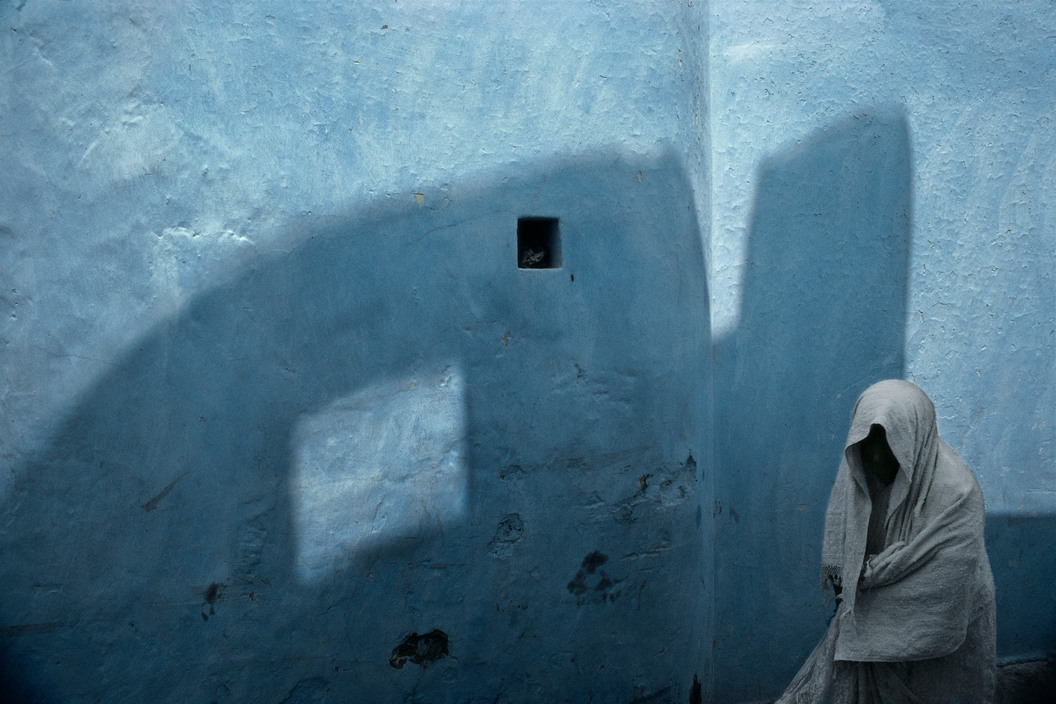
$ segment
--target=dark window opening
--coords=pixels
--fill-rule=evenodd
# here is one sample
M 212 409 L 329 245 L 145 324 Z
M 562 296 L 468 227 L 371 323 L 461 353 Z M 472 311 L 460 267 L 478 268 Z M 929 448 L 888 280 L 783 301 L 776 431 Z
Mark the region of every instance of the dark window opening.
M 518 219 L 517 234 L 517 243 L 518 269 L 559 269 L 562 265 L 560 236 L 557 218 L 541 217 L 522 217 Z

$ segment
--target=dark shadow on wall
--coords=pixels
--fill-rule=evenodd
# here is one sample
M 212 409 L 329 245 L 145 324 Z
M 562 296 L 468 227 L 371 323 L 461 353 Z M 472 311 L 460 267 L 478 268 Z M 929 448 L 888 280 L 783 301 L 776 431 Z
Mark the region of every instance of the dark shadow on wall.
M 502 173 L 479 188 L 429 191 L 402 207 L 292 228 L 281 251 L 250 263 L 142 339 L 78 402 L 50 442 L 22 466 L 0 509 L 0 644 L 7 695 L 42 702 L 81 698 L 114 701 L 548 701 L 556 691 L 571 699 L 686 698 L 709 647 L 703 550 L 710 524 L 702 519 L 707 419 L 708 296 L 692 192 L 677 156 L 628 160 L 614 154 Z M 517 217 L 559 218 L 563 268 L 519 270 L 516 253 Z
M 829 613 L 817 588 L 824 513 L 855 397 L 874 380 L 902 376 L 911 216 L 911 158 L 908 125 L 901 112 L 856 115 L 767 160 L 759 170 L 750 227 L 743 300 L 738 327 L 727 339 L 717 341 L 714 352 L 716 405 L 715 544 L 716 615 L 715 664 L 719 701 L 747 701 L 779 693 L 823 633 Z
M 997 608 L 997 650 L 999 658 L 1013 656 L 1025 659 L 1041 659 L 1056 656 L 1056 582 L 1053 578 L 1052 536 L 1056 535 L 1056 516 L 1049 514 L 1016 514 L 1001 513 L 986 515 L 986 543 L 994 577 Z

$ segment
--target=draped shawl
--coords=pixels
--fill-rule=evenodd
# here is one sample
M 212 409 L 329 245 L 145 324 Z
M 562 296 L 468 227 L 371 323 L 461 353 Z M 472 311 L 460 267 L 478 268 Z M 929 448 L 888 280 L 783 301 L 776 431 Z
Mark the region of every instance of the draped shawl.
M 779 701 L 821 703 L 831 694 L 837 702 L 990 702 L 993 694 L 995 629 L 993 580 L 984 544 L 984 510 L 982 493 L 969 467 L 939 435 L 933 403 L 918 387 L 905 381 L 886 380 L 869 387 L 857 401 L 826 514 L 822 567 L 823 583 L 832 579 L 843 585 L 842 601 L 826 635 Z M 872 504 L 858 446 L 875 424 L 882 427 L 899 467 L 893 482 L 884 525 L 884 548 L 876 555 L 865 555 Z

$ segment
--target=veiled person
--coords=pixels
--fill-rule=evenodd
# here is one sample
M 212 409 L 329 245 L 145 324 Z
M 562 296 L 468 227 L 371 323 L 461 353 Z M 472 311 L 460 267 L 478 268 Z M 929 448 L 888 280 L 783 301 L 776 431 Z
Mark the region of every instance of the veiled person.
M 777 702 L 856 704 L 944 703 L 984 704 L 992 701 L 995 682 L 995 609 L 993 581 L 984 543 L 984 508 L 981 490 L 969 467 L 938 434 L 934 404 L 917 386 L 904 381 L 886 380 L 869 387 L 858 399 L 827 511 L 823 547 L 822 580 L 836 591 L 837 610 L 826 635 Z

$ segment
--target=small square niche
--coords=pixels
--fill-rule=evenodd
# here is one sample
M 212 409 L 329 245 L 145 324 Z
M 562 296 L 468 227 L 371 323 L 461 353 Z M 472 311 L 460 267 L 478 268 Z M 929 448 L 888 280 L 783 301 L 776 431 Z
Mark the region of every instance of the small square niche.
M 560 234 L 557 218 L 530 216 L 518 218 L 517 235 L 517 243 L 518 269 L 560 269 L 562 264 Z

